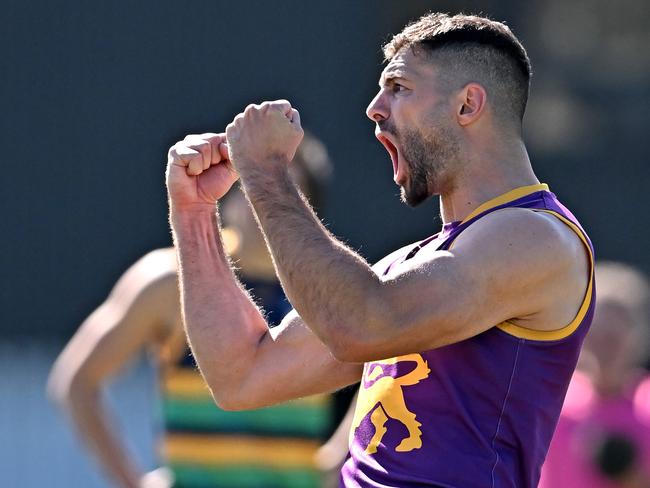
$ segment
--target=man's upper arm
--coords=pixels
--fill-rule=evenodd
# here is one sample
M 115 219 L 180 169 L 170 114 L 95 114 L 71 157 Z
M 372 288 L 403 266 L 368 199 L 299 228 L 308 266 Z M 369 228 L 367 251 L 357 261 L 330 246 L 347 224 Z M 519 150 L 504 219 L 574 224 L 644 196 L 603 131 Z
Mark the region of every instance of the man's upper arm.
M 137 262 L 122 275 L 108 297 L 82 324 L 59 357 L 53 370 L 52 381 L 56 384 L 68 383 L 74 378 L 80 379 L 89 384 L 98 384 L 105 378 L 114 374 L 138 352 L 168 333 L 165 329 L 168 310 L 179 309 L 172 304 L 178 301 L 176 270 L 171 266 L 165 265 L 164 256 L 158 255 L 161 251 L 154 251 Z
M 273 328 L 261 340 L 254 359 L 254 366 L 239 389 L 238 398 L 231 398 L 227 400 L 234 409 L 252 409 L 274 404 L 292 399 L 320 393 L 331 392 L 359 381 L 363 368 L 362 364 L 342 362 L 334 358 L 330 351 L 306 325 L 296 311 L 292 310 L 277 327 Z
M 486 216 L 460 234 L 449 251 L 430 251 L 425 247 L 413 258 L 400 266 L 397 272 L 384 279 L 374 302 L 376 313 L 372 319 L 371 334 L 366 341 L 360 341 L 359 360 L 373 360 L 438 347 L 472 337 L 506 320 L 517 319 L 525 322 L 527 327 L 539 330 L 559 329 L 571 321 L 580 307 L 589 281 L 589 262 L 585 248 L 578 236 L 563 223 L 551 216 L 522 209 L 505 209 Z

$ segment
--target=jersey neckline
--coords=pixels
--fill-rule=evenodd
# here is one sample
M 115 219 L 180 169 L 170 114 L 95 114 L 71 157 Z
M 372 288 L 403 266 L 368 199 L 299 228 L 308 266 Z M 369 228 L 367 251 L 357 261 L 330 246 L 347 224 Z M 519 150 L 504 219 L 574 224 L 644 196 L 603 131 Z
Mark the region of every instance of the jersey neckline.
M 480 205 L 461 221 L 461 223 L 466 223 L 479 215 L 493 208 L 524 197 L 536 192 L 543 191 L 550 191 L 548 185 L 544 183 L 529 185 L 515 188 L 503 194 L 489 200 Z

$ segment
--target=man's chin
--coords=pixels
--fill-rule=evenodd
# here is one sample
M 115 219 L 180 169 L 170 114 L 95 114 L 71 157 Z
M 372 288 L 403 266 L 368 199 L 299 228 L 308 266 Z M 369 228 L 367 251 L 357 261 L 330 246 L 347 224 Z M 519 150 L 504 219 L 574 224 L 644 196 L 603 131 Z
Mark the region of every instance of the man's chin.
M 400 189 L 400 198 L 402 202 L 411 207 L 414 208 L 418 206 L 428 199 L 431 196 L 427 193 L 423 192 L 415 192 L 408 190 L 403 186 Z

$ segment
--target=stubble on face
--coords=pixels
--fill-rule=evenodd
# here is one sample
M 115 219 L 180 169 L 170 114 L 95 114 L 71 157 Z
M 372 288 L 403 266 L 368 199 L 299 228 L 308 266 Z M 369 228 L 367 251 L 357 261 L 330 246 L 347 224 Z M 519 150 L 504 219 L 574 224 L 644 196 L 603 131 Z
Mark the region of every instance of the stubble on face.
M 457 138 L 448 127 L 439 122 L 427 124 L 425 128 L 397 128 L 392 121 L 388 120 L 380 124 L 381 129 L 393 134 L 398 140 L 402 154 L 408 163 L 408 180 L 401 188 L 401 201 L 412 207 L 416 207 L 430 197 L 447 190 L 450 184 L 449 177 L 449 170 L 459 164 L 460 145 Z M 407 164 L 402 160 L 400 164 Z

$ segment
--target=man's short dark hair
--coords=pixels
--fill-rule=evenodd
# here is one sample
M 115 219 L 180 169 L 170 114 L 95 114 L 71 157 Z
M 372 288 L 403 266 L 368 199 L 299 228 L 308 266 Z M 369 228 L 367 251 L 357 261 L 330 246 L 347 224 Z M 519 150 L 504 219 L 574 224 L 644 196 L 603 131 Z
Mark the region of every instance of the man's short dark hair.
M 425 53 L 441 65 L 441 75 L 444 80 L 456 85 L 474 81 L 484 86 L 492 102 L 496 115 L 508 118 L 516 117 L 518 121 L 522 121 L 528 97 L 531 74 L 531 64 L 525 49 L 513 33 L 505 24 L 482 17 L 467 15 L 457 15 L 451 16 L 441 13 L 430 13 L 408 25 L 382 48 L 387 62 L 404 48 L 411 48 L 414 54 Z

